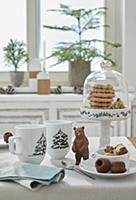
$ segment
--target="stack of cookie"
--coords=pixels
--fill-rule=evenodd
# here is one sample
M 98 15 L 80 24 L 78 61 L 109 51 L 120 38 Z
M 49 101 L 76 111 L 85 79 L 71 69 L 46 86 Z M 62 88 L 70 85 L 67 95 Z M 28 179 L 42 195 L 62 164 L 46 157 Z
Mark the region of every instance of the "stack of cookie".
M 115 96 L 115 91 L 112 85 L 110 84 L 96 84 L 91 90 L 90 97 L 89 95 L 90 106 L 91 108 L 100 109 L 107 109 L 111 108 L 113 100 L 113 99 Z

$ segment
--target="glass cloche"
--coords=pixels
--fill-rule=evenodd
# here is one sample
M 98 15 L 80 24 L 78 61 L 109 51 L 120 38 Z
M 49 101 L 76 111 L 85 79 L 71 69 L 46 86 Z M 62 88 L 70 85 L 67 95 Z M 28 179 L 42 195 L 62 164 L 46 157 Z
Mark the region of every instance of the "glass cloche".
M 127 83 L 125 79 L 122 74 L 116 71 L 112 70 L 111 65 L 110 63 L 102 63 L 101 65 L 101 69 L 102 70 L 91 73 L 86 79 L 84 83 L 83 100 L 83 105 L 80 109 L 80 113 L 82 117 L 92 120 L 97 120 L 101 121 L 101 128 L 100 143 L 100 147 L 103 147 L 110 144 L 110 125 L 111 121 L 114 121 L 123 120 L 129 117 L 130 116 L 130 112 L 128 98 L 128 90 Z
M 111 69 L 111 67 L 110 63 L 102 63 L 101 65 L 101 69 L 102 70 L 91 73 L 86 79 L 84 83 L 83 103 L 83 107 L 94 109 L 122 109 L 128 107 L 128 89 L 126 81 L 122 74 L 118 72 Z

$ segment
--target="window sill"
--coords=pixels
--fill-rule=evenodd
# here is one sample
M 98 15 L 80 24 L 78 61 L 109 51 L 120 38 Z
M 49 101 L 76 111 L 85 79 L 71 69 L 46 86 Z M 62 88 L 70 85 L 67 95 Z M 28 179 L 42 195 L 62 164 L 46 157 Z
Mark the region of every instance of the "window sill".
M 29 87 L 17 87 L 15 88 L 16 94 L 36 94 L 37 92 L 33 89 Z M 74 92 L 74 87 L 66 86 L 68 87 L 62 86 L 62 94 L 78 94 L 78 92 Z M 55 91 L 57 87 L 51 87 L 51 94 L 57 94 Z

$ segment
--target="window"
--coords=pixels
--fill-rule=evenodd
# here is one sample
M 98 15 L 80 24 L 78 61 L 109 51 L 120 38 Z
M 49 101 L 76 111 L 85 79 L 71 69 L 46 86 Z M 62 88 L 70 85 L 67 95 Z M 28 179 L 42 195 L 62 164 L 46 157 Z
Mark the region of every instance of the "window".
M 60 3 L 68 5 L 70 5 L 74 8 L 78 9 L 79 8 L 84 8 L 88 9 L 93 8 L 104 6 L 104 0 L 96 0 L 98 1 L 92 0 L 93 1 L 87 0 L 80 0 L 80 4 L 78 0 L 41 0 L 41 25 L 45 25 L 43 24 L 50 25 L 66 25 L 64 24 L 72 25 L 70 24 L 74 22 L 70 20 L 72 19 L 58 13 L 47 12 L 48 9 L 58 9 Z M 63 41 L 70 41 L 75 40 L 75 36 L 73 33 L 60 31 L 51 30 L 42 28 L 41 33 L 41 41 L 43 41 L 46 37 L 46 55 L 49 56 L 52 50 L 58 42 Z M 54 59 L 50 60 L 47 60 L 46 64 L 48 67 L 48 71 L 68 71 L 68 63 L 63 63 L 54 67 L 49 67 L 54 61 Z M 85 36 L 86 39 L 92 37 L 90 38 L 95 38 L 104 39 L 104 30 L 103 29 L 91 31 L 91 33 L 90 34 L 89 30 Z M 91 67 L 93 71 L 93 69 L 99 66 L 99 60 L 98 60 L 94 62 Z M 102 44 L 101 44 L 100 48 L 102 49 L 104 48 Z M 41 52 L 41 57 L 42 55 L 42 50 Z
M 112 5 L 106 0 L 79 0 L 81 1 L 73 0 L 19 0 L 21 1 L 15 0 L 5 0 L 1 1 L 0 12 L 0 19 L 1 27 L 0 36 L 1 40 L 0 45 L 0 69 L 1 73 L 0 74 L 1 83 L 7 84 L 9 83 L 8 72 L 11 69 L 5 66 L 3 55 L 3 47 L 6 45 L 10 38 L 15 38 L 19 40 L 23 40 L 28 46 L 29 53 L 30 59 L 37 57 L 43 58 L 43 41 L 46 37 L 46 55 L 48 56 L 57 42 L 67 39 L 71 40 L 74 39 L 72 33 L 57 31 L 53 31 L 42 28 L 44 24 L 50 24 L 54 25 L 59 23 L 59 25 L 66 23 L 66 18 L 64 21 L 63 18 L 65 16 L 52 17 L 51 13 L 45 11 L 51 8 L 59 8 L 59 4 L 61 3 L 70 5 L 74 8 L 84 7 L 88 9 L 96 7 L 104 6 L 106 1 L 109 5 L 105 7 L 109 7 L 108 8 L 109 15 L 107 24 L 110 24 L 109 34 L 106 33 L 106 40 L 107 36 L 112 35 L 116 32 L 117 33 L 116 28 L 117 23 L 115 23 L 115 19 L 118 20 L 118 15 L 114 13 L 116 9 L 118 14 L 120 11 L 120 6 L 117 10 L 115 5 L 113 0 Z M 51 71 L 51 78 L 54 82 L 54 85 L 58 84 L 58 80 L 62 81 L 61 83 L 65 85 L 65 82 L 67 78 L 66 85 L 68 82 L 67 76 L 68 64 L 63 62 L 60 66 L 52 67 L 53 68 L 48 67 L 53 63 L 48 60 L 47 62 L 48 70 Z M 100 29 L 102 30 L 98 32 L 94 32 L 94 36 L 96 39 L 96 35 L 101 39 L 103 39 L 105 35 L 104 29 Z M 20 70 L 27 70 L 26 64 Z M 96 66 L 94 67 L 94 62 L 90 69 L 96 69 Z M 67 23 L 71 24 L 71 21 L 67 21 Z M 114 38 L 111 38 L 111 41 L 114 41 Z M 99 67 L 99 63 L 95 63 Z M 115 34 L 116 38 L 119 35 Z M 6 73 L 1 71 L 8 71 Z M 113 55 L 116 57 L 116 54 Z M 103 46 L 100 47 L 103 48 Z M 121 58 L 121 56 L 118 57 Z
M 6 68 L 4 62 L 3 47 L 7 45 L 8 41 L 12 38 L 12 39 L 23 40 L 26 44 L 26 0 L 5 0 L 1 2 L 0 7 L 0 23 L 1 27 L 0 36 L 0 71 L 8 71 L 11 69 L 7 67 Z M 24 64 L 20 70 L 25 70 L 27 69 L 26 64 Z

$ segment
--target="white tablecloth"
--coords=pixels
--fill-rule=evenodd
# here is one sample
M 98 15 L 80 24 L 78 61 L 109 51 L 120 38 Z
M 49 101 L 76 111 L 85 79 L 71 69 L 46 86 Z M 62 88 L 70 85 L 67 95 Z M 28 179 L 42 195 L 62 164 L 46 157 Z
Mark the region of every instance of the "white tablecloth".
M 0 182 L 0 199 L 5 200 L 28 200 L 54 200 L 52 199 L 59 200 L 136 200 L 136 174 L 121 178 L 107 179 L 98 178 L 98 177 L 94 180 L 79 174 L 73 171 L 66 171 L 66 175 L 62 182 L 50 186 L 42 187 L 39 191 L 35 192 L 30 191 L 15 183 L 9 182 Z M 112 144 L 114 145 L 119 143 L 123 143 L 128 149 L 130 153 L 130 158 L 136 160 L 136 151 L 130 142 L 124 137 L 118 137 L 112 138 Z M 98 138 L 90 138 L 90 153 L 95 151 L 98 147 Z M 46 157 L 44 163 L 51 166 L 56 162 L 52 162 Z M 74 155 L 71 151 L 67 156 L 68 157 L 73 159 Z M 8 158 L 7 153 L 4 155 Z M 9 155 L 13 158 L 14 156 Z

